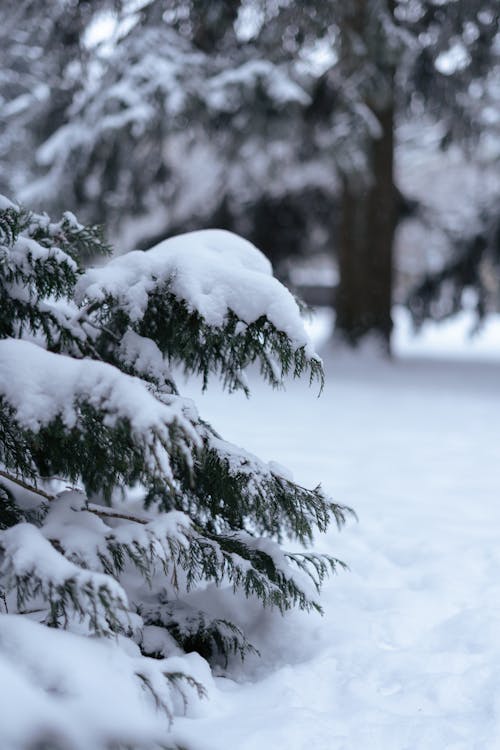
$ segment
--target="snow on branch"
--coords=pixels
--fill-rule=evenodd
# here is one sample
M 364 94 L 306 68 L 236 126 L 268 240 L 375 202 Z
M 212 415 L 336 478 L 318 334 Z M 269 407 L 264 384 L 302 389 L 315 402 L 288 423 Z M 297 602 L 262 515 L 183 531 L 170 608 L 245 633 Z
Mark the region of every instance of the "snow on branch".
M 195 588 L 198 583 L 205 580 L 212 581 L 219 586 L 228 581 L 234 592 L 241 591 L 247 597 L 256 597 L 266 607 L 278 608 L 281 613 L 295 606 L 308 611 L 312 610 L 321 611 L 321 607 L 314 597 L 317 581 L 326 575 L 326 561 L 320 560 L 320 571 L 317 561 L 311 558 L 300 565 L 281 551 L 279 545 L 271 540 L 257 539 L 244 531 L 221 534 L 215 534 L 203 529 L 200 533 L 192 532 L 189 546 L 179 548 L 179 563 L 186 571 L 187 589 Z M 307 566 L 316 570 L 316 576 L 309 570 L 305 576 Z M 298 571 L 290 565 L 289 561 L 293 562 L 299 567 Z
M 142 576 L 150 582 L 153 575 L 158 572 L 164 576 L 172 572 L 172 562 L 178 553 L 178 548 L 188 546 L 191 521 L 184 513 L 176 511 L 159 514 L 141 512 L 141 516 L 122 513 L 118 509 L 104 507 L 86 503 L 84 495 L 77 491 L 65 491 L 51 501 L 41 532 L 48 540 L 57 540 L 57 544 L 67 558 L 86 569 L 103 572 L 118 578 L 129 562 L 136 567 Z
M 160 659 L 145 658 L 132 640 L 122 636 L 112 639 L 92 639 L 72 633 L 48 628 L 19 615 L 0 615 L 0 684 L 10 687 L 3 691 L 0 706 L 0 722 L 3 748 L 60 747 L 82 750 L 91 748 L 130 747 L 147 750 L 154 746 L 164 748 L 172 716 L 195 708 L 203 694 L 201 683 L 211 687 L 212 682 L 207 664 L 196 654 Z
M 128 609 L 128 601 L 124 590 L 111 576 L 82 569 L 65 558 L 32 524 L 21 523 L 0 532 L 0 582 L 2 590 L 7 593 L 12 590 L 16 591 L 18 609 L 23 609 L 27 601 L 42 597 L 48 605 L 47 622 L 53 627 L 69 621 L 74 613 L 83 620 L 88 618 L 91 629 L 100 634 L 123 630 L 127 620 L 122 616 Z
M 226 619 L 214 617 L 205 611 L 193 607 L 180 599 L 169 601 L 160 595 L 158 603 L 143 605 L 140 612 L 145 624 L 144 630 L 143 647 L 162 653 L 163 647 L 171 648 L 170 637 L 185 651 L 189 652 L 195 650 L 207 659 L 223 655 L 227 667 L 229 654 L 239 655 L 242 660 L 251 653 L 260 653 L 248 641 L 241 629 Z
M 0 422 L 15 421 L 19 429 L 35 434 L 58 423 L 63 427 L 61 439 L 75 430 L 79 435 L 87 420 L 87 430 L 81 438 L 91 442 L 96 440 L 95 451 L 105 451 L 105 434 L 92 433 L 92 424 L 95 420 L 105 433 L 113 430 L 118 431 L 125 423 L 130 431 L 126 444 L 139 451 L 145 464 L 145 470 L 153 474 L 160 473 L 165 482 L 173 480 L 170 455 L 181 454 L 187 464 L 191 463 L 191 452 L 199 443 L 197 432 L 183 413 L 183 401 L 171 396 L 168 404 L 159 402 L 139 379 L 125 374 L 109 364 L 90 360 L 77 360 L 67 356 L 48 352 L 32 343 L 20 340 L 5 339 L 0 341 Z
M 308 367 L 312 377 L 322 377 L 321 361 L 315 353 L 304 327 L 299 305 L 291 293 L 273 276 L 270 262 L 251 243 L 229 232 L 221 230 L 204 230 L 168 239 L 147 251 L 136 251 L 112 260 L 103 267 L 89 269 L 78 282 L 76 292 L 77 303 L 106 306 L 108 319 L 125 314 L 130 324 L 141 335 L 146 331 L 168 358 L 182 362 L 187 371 L 203 374 L 205 381 L 211 371 L 221 372 L 229 388 L 245 387 L 242 372 L 247 365 L 256 360 L 260 361 L 262 374 L 274 385 L 279 385 L 284 375 L 290 372 L 297 377 Z
M 215 110 L 228 111 L 236 111 L 241 106 L 242 100 L 251 93 L 260 88 L 277 107 L 296 103 L 305 107 L 311 100 L 310 94 L 290 77 L 287 71 L 268 60 L 251 60 L 245 62 L 238 67 L 226 70 L 214 76 L 207 81 L 206 92 L 204 96 L 209 106 Z
M 77 310 L 71 299 L 79 272 L 79 261 L 109 252 L 109 247 L 104 240 L 102 228 L 95 226 L 86 227 L 80 224 L 70 212 L 66 212 L 59 222 L 52 222 L 47 214 L 36 214 L 10 202 L 4 196 L 0 196 L 0 302 L 2 310 L 2 318 L 0 322 L 0 337 L 21 337 L 26 334 L 46 342 L 47 347 L 61 351 L 74 351 L 84 355 L 93 354 L 92 343 L 78 321 Z
M 76 280 L 77 264 L 69 254 L 59 247 L 55 241 L 45 243 L 41 241 L 49 228 L 48 217 L 38 216 L 24 210 L 0 196 L 1 200 L 0 205 L 0 277 L 2 292 L 4 288 L 7 292 L 18 285 L 27 287 L 25 296 L 29 299 L 50 294 L 60 296 L 71 292 Z M 47 219 L 47 227 L 42 229 L 39 220 Z M 18 296 L 21 290 L 17 290 Z

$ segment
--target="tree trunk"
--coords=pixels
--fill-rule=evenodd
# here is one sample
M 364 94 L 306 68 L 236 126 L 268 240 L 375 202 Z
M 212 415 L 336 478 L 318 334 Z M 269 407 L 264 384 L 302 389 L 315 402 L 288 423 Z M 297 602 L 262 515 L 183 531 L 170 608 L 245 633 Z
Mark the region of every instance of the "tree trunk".
M 348 72 L 359 71 L 366 62 L 379 69 L 382 84 L 368 94 L 365 102 L 379 121 L 381 130 L 380 137 L 371 139 L 369 151 L 371 174 L 363 178 L 344 175 L 342 184 L 340 229 L 337 253 L 340 279 L 335 298 L 336 318 L 336 335 L 355 347 L 368 333 L 377 337 L 389 354 L 392 325 L 391 311 L 392 291 L 392 254 L 396 207 L 396 193 L 394 182 L 394 62 L 383 47 L 368 44 L 374 33 L 370 27 L 369 0 L 354 0 L 345 20 L 344 64 Z M 394 13 L 394 0 L 388 0 L 389 13 Z M 361 37 L 364 45 L 360 60 L 358 41 Z
M 364 336 L 374 333 L 389 353 L 392 324 L 391 312 L 392 292 L 392 252 L 395 221 L 395 193 L 393 171 L 394 154 L 393 104 L 376 113 L 382 128 L 382 136 L 372 143 L 372 179 L 370 183 L 360 186 L 352 183 L 346 176 L 343 180 L 341 203 L 341 219 L 338 252 L 340 282 L 336 291 L 336 333 L 351 345 L 357 345 Z

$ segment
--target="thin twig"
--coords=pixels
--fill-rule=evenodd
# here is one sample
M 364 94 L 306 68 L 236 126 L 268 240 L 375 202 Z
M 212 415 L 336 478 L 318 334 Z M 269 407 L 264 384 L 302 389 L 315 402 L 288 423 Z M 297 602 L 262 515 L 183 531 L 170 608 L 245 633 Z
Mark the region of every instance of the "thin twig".
M 107 509 L 94 504 L 86 504 L 86 505 L 76 510 L 88 511 L 100 517 L 116 518 L 131 521 L 145 525 L 149 523 L 149 519 L 144 519 L 137 516 L 122 513 L 113 509 Z
M 145 525 L 149 523 L 149 519 L 140 518 L 140 517 L 122 513 L 113 509 L 107 509 L 94 504 L 87 504 L 79 508 L 75 508 L 75 510 L 85 510 L 101 517 L 117 518 L 127 520 Z M 47 500 L 52 501 L 56 499 L 56 496 L 50 494 L 19 479 L 0 469 L 0 475 L 27 490 L 43 497 Z
M 101 324 L 95 323 L 86 317 L 84 318 L 80 315 L 79 320 L 80 326 L 86 324 L 97 330 L 105 333 L 117 343 L 121 341 L 119 337 L 107 327 Z
M 0 475 L 12 482 L 29 491 L 33 493 L 41 496 L 50 501 L 54 500 L 56 496 L 50 494 L 41 489 L 31 485 L 18 478 L 11 475 L 3 470 L 0 469 Z
M 85 356 L 89 352 L 99 361 L 103 361 L 102 357 L 92 344 L 88 340 L 84 342 L 77 340 L 76 343 L 82 355 Z

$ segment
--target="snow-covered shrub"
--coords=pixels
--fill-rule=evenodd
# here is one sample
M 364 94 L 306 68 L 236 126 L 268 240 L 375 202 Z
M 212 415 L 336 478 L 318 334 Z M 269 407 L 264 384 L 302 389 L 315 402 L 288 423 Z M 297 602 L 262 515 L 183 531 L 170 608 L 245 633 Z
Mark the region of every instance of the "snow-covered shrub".
M 230 391 L 247 388 L 243 370 L 254 361 L 272 386 L 279 386 L 287 374 L 322 379 L 322 367 L 303 329 L 298 305 L 290 293 L 274 278 L 268 260 L 246 240 L 215 229 L 172 238 L 147 251 L 135 251 L 84 269 L 82 262 L 110 252 L 98 228 L 82 226 L 70 213 L 57 223 L 0 198 L 0 683 L 8 687 L 0 701 L 0 746 L 5 750 L 36 747 L 97 749 L 120 746 L 168 746 L 169 725 L 176 712 L 189 709 L 211 684 L 207 660 L 223 664 L 231 654 L 243 656 L 252 647 L 236 625 L 194 605 L 193 594 L 212 583 L 283 612 L 293 606 L 320 609 L 314 593 L 337 560 L 302 551 L 317 529 L 324 531 L 332 518 L 341 526 L 346 509 L 329 501 L 319 488 L 310 491 L 293 483 L 286 473 L 222 439 L 198 414 L 193 402 L 180 396 L 172 372 L 201 375 L 205 386 L 214 373 Z M 282 550 L 283 540 L 301 543 L 299 553 Z

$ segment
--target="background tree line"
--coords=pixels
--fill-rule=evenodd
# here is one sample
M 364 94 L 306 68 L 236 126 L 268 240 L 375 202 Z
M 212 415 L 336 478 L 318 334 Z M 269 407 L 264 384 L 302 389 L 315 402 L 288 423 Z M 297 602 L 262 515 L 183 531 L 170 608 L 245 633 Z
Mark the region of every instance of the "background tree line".
M 395 297 L 407 304 L 416 322 L 448 315 L 462 308 L 465 287 L 474 289 L 473 303 L 480 317 L 497 304 L 499 287 L 500 231 L 497 204 L 500 185 L 493 172 L 500 153 L 499 16 L 495 0 L 355 0 L 349 2 L 314 0 L 152 0 L 140 3 L 121 0 L 56 0 L 48 8 L 33 0 L 2 3 L 0 97 L 1 190 L 23 201 L 56 211 L 70 208 L 86 221 L 105 223 L 111 238 L 125 248 L 145 247 L 162 238 L 191 229 L 214 226 L 235 230 L 266 251 L 283 277 L 293 277 L 294 258 L 332 257 L 338 277 L 331 301 L 336 310 L 336 333 L 353 345 L 369 334 L 376 334 L 388 350 L 392 328 L 391 307 Z M 458 181 L 442 198 L 435 180 L 414 191 L 411 177 L 404 177 L 404 163 L 419 165 L 432 157 L 438 173 L 459 160 Z M 400 263 L 394 259 L 395 235 L 408 218 L 420 227 L 413 255 L 423 255 L 408 284 L 399 285 Z M 472 202 L 461 184 L 471 170 L 479 175 Z

